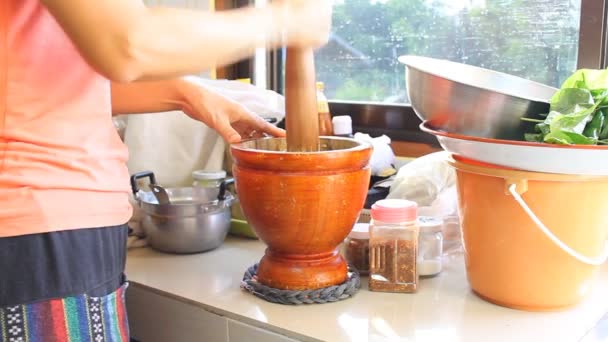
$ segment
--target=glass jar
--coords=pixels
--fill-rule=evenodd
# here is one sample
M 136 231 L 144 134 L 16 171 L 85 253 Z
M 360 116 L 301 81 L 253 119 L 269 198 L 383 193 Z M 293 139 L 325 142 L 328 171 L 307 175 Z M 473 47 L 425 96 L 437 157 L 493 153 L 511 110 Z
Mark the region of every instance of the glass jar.
M 428 277 L 437 275 L 442 271 L 443 232 L 442 234 L 443 220 L 432 217 L 422 216 L 418 218 L 419 232 L 419 248 L 417 265 L 419 275 Z
M 369 273 L 369 224 L 363 223 L 357 223 L 344 241 L 344 255 L 347 262 L 358 270 L 360 274 L 365 275 Z
M 333 135 L 333 130 L 332 121 L 327 98 L 324 93 L 324 82 L 317 82 L 316 84 L 317 92 L 316 90 L 317 103 L 319 119 L 319 136 L 329 136 Z
M 370 236 L 370 270 L 369 287 L 370 291 L 398 292 L 411 293 L 417 290 L 418 279 L 417 262 L 419 229 L 417 221 L 417 204 L 411 201 L 396 199 L 386 199 L 375 202 L 371 209 Z
M 202 196 L 209 200 L 215 198 L 219 193 L 219 189 L 221 184 L 226 177 L 226 172 L 222 170 L 197 170 L 192 173 L 194 193 L 198 196 Z

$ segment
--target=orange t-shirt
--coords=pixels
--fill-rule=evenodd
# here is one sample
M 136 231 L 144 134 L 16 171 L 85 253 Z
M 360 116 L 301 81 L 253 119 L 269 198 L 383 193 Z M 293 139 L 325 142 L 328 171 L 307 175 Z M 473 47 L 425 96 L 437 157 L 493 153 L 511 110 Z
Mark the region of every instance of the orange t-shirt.
M 1 0 L 0 5 L 0 237 L 4 237 L 61 230 L 119 225 L 129 221 L 132 209 L 129 200 L 129 178 L 126 162 L 129 153 L 115 130 L 111 117 L 110 82 L 94 71 L 81 56 L 65 33 L 39 0 Z

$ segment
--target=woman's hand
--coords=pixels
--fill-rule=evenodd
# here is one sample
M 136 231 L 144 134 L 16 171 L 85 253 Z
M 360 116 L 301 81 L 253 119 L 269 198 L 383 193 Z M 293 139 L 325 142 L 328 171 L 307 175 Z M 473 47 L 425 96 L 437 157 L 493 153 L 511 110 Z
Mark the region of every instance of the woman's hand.
M 202 122 L 219 133 L 228 143 L 233 143 L 238 142 L 243 139 L 258 138 L 265 135 L 280 136 L 285 136 L 285 131 L 271 124 L 248 110 L 242 105 L 215 92 L 207 88 L 196 85 L 187 81 L 182 81 L 179 86 L 181 101 L 180 107 L 182 111 L 192 118 Z

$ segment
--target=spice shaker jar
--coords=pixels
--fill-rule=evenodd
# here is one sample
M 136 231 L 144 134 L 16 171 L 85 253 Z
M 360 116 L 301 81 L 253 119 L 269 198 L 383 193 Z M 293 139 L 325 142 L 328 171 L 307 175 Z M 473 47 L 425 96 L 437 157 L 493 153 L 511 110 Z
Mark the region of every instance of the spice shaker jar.
M 200 197 L 208 199 L 214 198 L 218 195 L 220 186 L 226 177 L 226 172 L 222 170 L 197 170 L 192 172 L 194 194 Z
M 417 219 L 417 206 L 415 202 L 399 199 L 386 199 L 375 202 L 371 209 L 370 236 L 370 270 L 369 287 L 370 291 L 398 292 L 411 293 L 417 290 L 418 279 L 417 262 L 419 229 Z
M 418 218 L 419 232 L 419 248 L 417 265 L 418 267 L 418 272 L 420 276 L 433 276 L 439 274 L 442 269 L 443 232 L 442 234 L 443 220 L 432 217 L 422 216 Z
M 365 275 L 369 273 L 369 224 L 363 223 L 357 223 L 344 241 L 344 255 L 347 262 L 358 270 L 360 274 Z

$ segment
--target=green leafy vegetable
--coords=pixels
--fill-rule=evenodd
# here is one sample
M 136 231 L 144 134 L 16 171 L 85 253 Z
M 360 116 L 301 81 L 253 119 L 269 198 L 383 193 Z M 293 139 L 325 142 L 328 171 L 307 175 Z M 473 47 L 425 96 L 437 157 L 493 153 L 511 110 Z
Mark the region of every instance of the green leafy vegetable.
M 590 90 L 597 89 L 604 89 L 608 88 L 608 73 L 602 69 L 598 70 L 592 69 L 580 69 L 572 74 L 569 78 L 562 83 L 561 89 L 568 88 L 581 88 Z
M 548 135 L 544 137 L 544 142 L 550 143 L 561 144 L 578 144 L 593 145 L 597 144 L 597 139 L 593 139 L 585 136 L 582 134 L 572 132 L 564 131 L 556 131 L 558 132 L 553 132 Z
M 537 122 L 534 129 L 534 133 L 525 133 L 525 141 L 541 142 L 559 144 L 585 144 L 589 145 L 602 144 L 608 144 L 608 70 L 581 69 L 572 74 L 562 85 L 560 89 L 552 97 L 550 101 L 550 111 L 544 120 L 523 119 L 532 122 Z
M 583 132 L 584 137 L 585 136 L 596 140 L 599 139 L 599 135 L 605 119 L 604 114 L 601 110 L 597 110 L 593 116 L 593 118 L 590 123 L 587 124 Z
M 599 139 L 605 140 L 603 139 L 608 139 L 608 110 L 604 109 L 601 109 L 603 110 L 599 110 L 602 112 L 604 116 L 604 120 L 601 127 L 599 135 Z
M 595 103 L 593 95 L 589 90 L 581 88 L 565 88 L 555 93 L 551 99 L 551 111 L 563 113 L 570 113 L 577 112 L 589 108 Z

